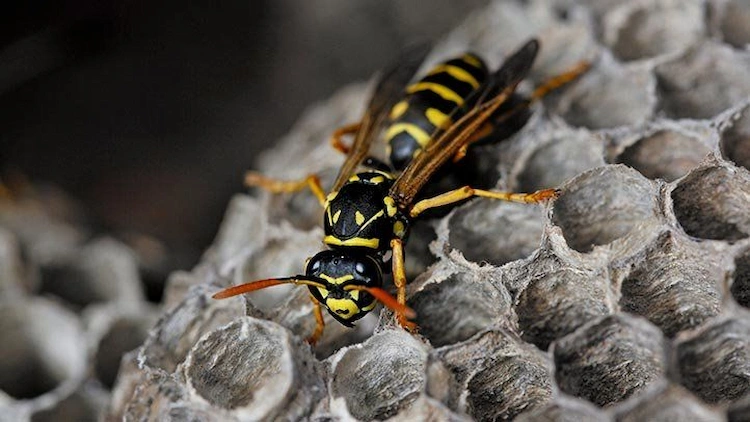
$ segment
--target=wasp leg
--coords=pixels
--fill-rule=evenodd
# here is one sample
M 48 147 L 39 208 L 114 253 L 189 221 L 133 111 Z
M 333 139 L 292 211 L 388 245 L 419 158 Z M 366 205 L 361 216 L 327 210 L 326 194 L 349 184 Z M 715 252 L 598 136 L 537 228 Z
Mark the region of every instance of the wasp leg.
M 452 204 L 475 196 L 514 202 L 529 203 L 537 203 L 548 199 L 552 199 L 557 197 L 560 192 L 556 189 L 548 189 L 540 190 L 530 194 L 524 193 L 515 193 L 496 191 L 490 191 L 472 188 L 468 185 L 460 188 L 429 198 L 417 202 L 410 210 L 410 216 L 413 218 L 429 209 Z
M 361 126 L 361 122 L 348 125 L 338 128 L 332 135 L 330 139 L 330 143 L 333 148 L 345 155 L 348 155 L 350 151 L 350 147 L 345 144 L 342 140 L 343 136 L 356 134 L 359 130 Z
M 406 278 L 404 266 L 404 257 L 403 244 L 401 239 L 396 238 L 391 240 L 390 244 L 392 251 L 392 270 L 394 283 L 397 288 L 397 302 L 400 304 L 405 306 L 406 302 Z M 413 322 L 409 321 L 404 313 L 399 312 L 397 315 L 397 322 L 405 329 L 412 332 L 416 331 L 417 325 Z
M 313 303 L 313 309 L 316 321 L 316 327 L 313 333 L 306 340 L 310 345 L 314 346 L 323 334 L 324 329 L 325 325 L 321 304 L 310 294 L 310 298 Z
M 529 101 L 532 102 L 540 99 L 549 93 L 573 81 L 590 69 L 591 63 L 587 61 L 581 61 L 561 74 L 553 76 L 534 89 Z
M 298 192 L 308 187 L 316 197 L 321 205 L 325 208 L 326 196 L 319 179 L 317 175 L 312 174 L 302 179 L 294 181 L 287 181 L 270 178 L 256 172 L 250 171 L 245 174 L 245 185 L 249 187 L 257 187 L 273 193 L 293 193 Z

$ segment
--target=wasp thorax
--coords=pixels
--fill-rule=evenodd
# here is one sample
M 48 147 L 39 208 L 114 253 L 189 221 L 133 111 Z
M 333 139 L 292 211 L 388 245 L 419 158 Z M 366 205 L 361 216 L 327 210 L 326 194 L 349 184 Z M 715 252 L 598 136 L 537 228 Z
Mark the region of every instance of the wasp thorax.
M 326 307 L 331 315 L 344 325 L 351 326 L 351 322 L 361 318 L 376 306 L 375 298 L 367 292 L 355 289 L 351 287 L 382 287 L 382 274 L 376 259 L 366 254 L 349 250 L 339 251 L 327 250 L 317 254 L 308 262 L 305 276 L 318 279 L 325 287 L 308 286 L 313 297 Z
M 387 173 L 378 171 L 370 171 L 356 174 L 338 191 L 329 195 L 326 206 L 324 222 L 325 237 L 324 241 L 330 248 L 358 248 L 383 252 L 389 249 L 391 239 L 396 238 L 404 239 L 408 230 L 408 224 L 397 208 L 394 200 L 389 197 L 389 190 L 393 183 L 393 176 Z

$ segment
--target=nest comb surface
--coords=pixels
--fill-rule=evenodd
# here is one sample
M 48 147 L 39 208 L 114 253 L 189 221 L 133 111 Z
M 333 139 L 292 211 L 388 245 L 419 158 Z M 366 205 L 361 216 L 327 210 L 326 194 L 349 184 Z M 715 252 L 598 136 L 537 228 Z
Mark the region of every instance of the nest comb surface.
M 201 419 L 426 420 L 679 420 L 722 420 L 747 415 L 750 390 L 750 163 L 750 55 L 743 48 L 750 36 L 737 20 L 750 12 L 742 2 L 654 1 L 630 2 L 497 2 L 478 12 L 436 46 L 427 64 L 468 49 L 481 53 L 493 66 L 530 36 L 540 37 L 543 48 L 527 87 L 586 58 L 594 65 L 583 78 L 534 107 L 529 123 L 509 140 L 473 151 L 503 190 L 528 191 L 560 185 L 563 194 L 548 207 L 473 200 L 445 216 L 418 225 L 407 246 L 410 305 L 417 311 L 421 337 L 397 329 L 388 311 L 377 312 L 350 331 L 329 320 L 322 342 L 312 350 L 301 341 L 315 326 L 305 289 L 279 287 L 218 303 L 207 298 L 212 291 L 249 279 L 302 272 L 305 258 L 321 249 L 320 211 L 311 196 L 236 195 L 217 238 L 199 267 L 170 285 L 168 308 L 143 346 L 126 359 L 111 414 L 136 418 L 168 415 Z M 290 179 L 317 172 L 329 184 L 342 160 L 326 144 L 332 128 L 357 120 L 368 94 L 365 86 L 350 86 L 308 112 L 278 145 L 256 162 L 266 175 Z
M 427 65 L 469 49 L 481 54 L 494 66 L 530 36 L 541 38 L 542 50 L 525 89 L 585 58 L 594 65 L 583 78 L 535 106 L 528 124 L 508 141 L 472 150 L 502 189 L 525 192 L 559 185 L 562 196 L 545 207 L 473 199 L 443 217 L 417 224 L 407 246 L 408 299 L 418 314 L 420 337 L 399 330 L 388 311 L 376 312 L 349 330 L 329 319 L 322 342 L 313 350 L 302 341 L 315 327 L 306 289 L 277 287 L 244 297 L 214 302 L 209 295 L 223 287 L 250 279 L 301 273 L 306 258 L 321 249 L 321 212 L 312 196 L 236 195 L 230 203 L 218 236 L 196 269 L 171 276 L 160 317 L 141 346 L 123 358 L 107 413 L 110 418 L 192 420 L 593 420 L 748 420 L 750 413 L 750 70 L 750 7 L 739 1 L 533 1 L 496 2 L 476 13 L 436 45 Z M 283 140 L 257 160 L 258 168 L 271 177 L 294 178 L 315 172 L 329 184 L 342 161 L 326 143 L 332 129 L 358 119 L 369 92 L 364 85 L 345 87 L 330 100 L 310 109 Z M 28 402 L 3 397 L 4 414 L 44 420 L 80 403 L 101 403 L 96 391 L 84 387 L 87 353 L 82 339 L 40 349 L 70 348 L 75 359 L 61 364 L 42 354 L 37 358 L 49 368 L 42 394 Z M 59 331 L 70 331 L 69 338 L 85 339 L 88 332 L 50 303 L 36 299 L 25 306 L 3 303 L 5 339 L 39 335 L 44 320 L 22 317 L 34 307 L 45 308 Z M 15 257 L 12 237 L 0 232 L 3 280 L 17 279 L 24 270 Z M 33 256 L 40 260 L 63 254 L 66 246 L 40 242 Z M 36 337 L 16 342 L 20 362 L 27 343 L 35 345 Z M 90 258 L 78 258 L 83 270 L 95 274 Z M 129 322 L 144 312 L 121 312 Z M 29 320 L 25 331 L 12 321 Z

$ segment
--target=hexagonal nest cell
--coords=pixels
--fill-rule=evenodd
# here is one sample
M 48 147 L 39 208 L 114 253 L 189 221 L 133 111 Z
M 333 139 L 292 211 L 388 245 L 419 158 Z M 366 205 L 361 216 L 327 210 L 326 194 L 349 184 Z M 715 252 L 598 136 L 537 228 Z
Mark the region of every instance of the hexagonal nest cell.
M 432 49 L 430 64 L 469 49 L 484 55 L 493 66 L 532 33 L 544 41 L 530 81 L 518 86 L 524 96 L 542 79 L 585 58 L 592 62 L 589 72 L 531 106 L 528 121 L 507 140 L 470 149 L 462 168 L 498 189 L 527 192 L 557 187 L 559 197 L 541 204 L 518 204 L 476 198 L 417 222 L 406 244 L 407 304 L 417 312 L 418 333 L 401 329 L 392 311 L 379 305 L 350 329 L 324 313 L 325 330 L 314 348 L 305 342 L 316 329 L 316 313 L 306 286 L 270 287 L 246 296 L 216 301 L 211 294 L 245 280 L 304 273 L 305 258 L 321 249 L 321 209 L 309 195 L 238 194 L 231 200 L 218 236 L 195 269 L 171 275 L 161 309 L 148 308 L 138 289 L 137 263 L 127 247 L 110 239 L 87 242 L 86 229 L 24 202 L 0 202 L 0 288 L 6 301 L 0 302 L 2 353 L 0 413 L 14 420 L 65 419 L 65 415 L 133 420 L 494 420 L 747 420 L 750 407 L 750 128 L 747 100 L 750 90 L 747 5 L 734 0 L 544 1 L 497 1 L 475 14 Z M 326 141 L 334 129 L 359 117 L 369 94 L 358 84 L 317 105 L 257 163 L 269 176 L 294 178 L 317 172 L 328 187 L 341 164 L 341 156 L 331 153 Z M 389 274 L 384 287 L 395 295 Z

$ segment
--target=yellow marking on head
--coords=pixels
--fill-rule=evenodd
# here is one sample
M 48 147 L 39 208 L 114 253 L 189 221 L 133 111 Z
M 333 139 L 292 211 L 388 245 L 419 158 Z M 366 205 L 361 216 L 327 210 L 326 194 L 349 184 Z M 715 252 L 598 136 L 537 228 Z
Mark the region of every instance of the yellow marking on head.
M 376 176 L 372 178 L 371 177 L 370 182 L 373 184 L 379 184 L 384 182 L 385 180 L 386 179 L 382 176 Z
M 391 120 L 395 120 L 402 116 L 405 113 L 409 106 L 407 101 L 403 100 L 393 106 L 390 113 L 389 117 Z
M 398 123 L 390 126 L 386 131 L 385 138 L 390 141 L 393 138 L 400 132 L 406 132 L 410 135 L 416 140 L 419 145 L 423 147 L 427 145 L 430 139 L 430 135 L 428 133 L 418 126 L 410 123 Z
M 482 62 L 475 56 L 471 54 L 466 54 L 461 57 L 463 61 L 473 66 L 478 68 L 482 68 L 483 66 Z
M 417 157 L 418 155 L 422 153 L 422 149 L 420 148 L 421 149 L 417 149 L 413 152 L 412 157 L 413 159 Z
M 361 212 L 357 211 L 355 211 L 355 221 L 358 226 L 362 226 L 362 225 L 365 221 L 365 217 Z
M 341 210 L 339 210 L 334 213 L 332 219 L 333 223 L 337 223 L 339 219 L 341 214 Z
M 393 217 L 396 214 L 397 210 L 394 199 L 389 196 L 385 196 L 383 200 L 384 203 L 386 207 L 386 212 L 389 217 Z
M 377 301 L 375 300 L 373 300 L 370 304 L 360 309 L 362 310 L 360 311 L 367 312 L 371 310 L 377 305 Z
M 344 319 L 348 319 L 354 316 L 359 313 L 359 308 L 353 300 L 349 299 L 340 299 L 328 298 L 325 302 L 327 308 L 334 312 L 335 314 Z
M 428 90 L 433 91 L 444 99 L 455 103 L 460 106 L 463 103 L 464 99 L 454 91 L 443 85 L 437 83 L 431 82 L 417 82 L 407 88 L 407 93 L 411 94 L 416 92 Z
M 438 128 L 443 128 L 448 126 L 451 122 L 451 118 L 446 114 L 439 110 L 435 108 L 429 108 L 425 111 L 425 115 L 432 125 Z
M 477 89 L 480 85 L 479 81 L 470 73 L 464 69 L 460 67 L 453 65 L 446 64 L 442 64 L 435 67 L 430 71 L 430 75 L 444 72 L 447 73 L 455 79 L 468 83 L 472 85 L 473 89 Z
M 320 277 L 321 278 L 327 281 L 332 284 L 339 285 L 354 279 L 354 276 L 351 274 L 347 274 L 343 276 L 336 278 L 331 277 L 325 274 L 321 274 Z
M 349 291 L 350 296 L 352 297 L 354 301 L 358 301 L 359 299 L 359 295 L 360 291 L 358 290 L 353 290 Z
M 379 246 L 379 239 L 375 238 L 369 239 L 360 238 L 358 237 L 350 239 L 344 240 L 339 239 L 332 235 L 324 236 L 324 242 L 326 245 L 339 246 L 364 247 L 373 249 L 377 249 Z
M 393 232 L 397 237 L 401 238 L 404 236 L 405 232 L 405 225 L 400 221 L 396 221 L 393 225 Z
M 329 293 L 330 292 L 326 289 L 321 287 L 317 287 L 318 290 L 320 294 L 324 300 L 326 299 Z
M 358 174 L 354 174 L 347 180 L 350 182 L 355 182 L 360 180 L 360 178 Z

